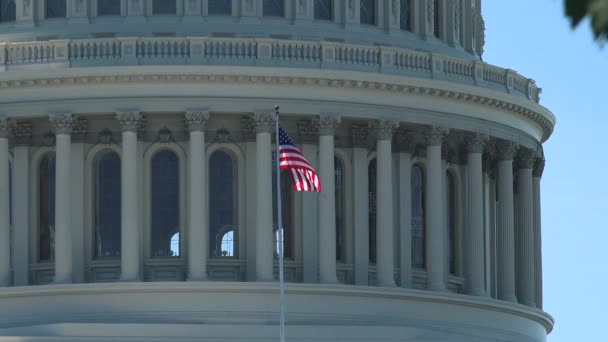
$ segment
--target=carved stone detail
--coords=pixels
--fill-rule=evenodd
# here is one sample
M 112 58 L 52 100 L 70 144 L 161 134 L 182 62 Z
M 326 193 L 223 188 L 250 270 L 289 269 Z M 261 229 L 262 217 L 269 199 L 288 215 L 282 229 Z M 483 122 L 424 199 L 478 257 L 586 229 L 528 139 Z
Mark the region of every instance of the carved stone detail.
M 56 143 L 56 135 L 51 132 L 46 132 L 42 137 L 42 141 L 43 145 L 50 147 L 50 146 L 54 146 Z
M 173 139 L 171 130 L 170 130 L 165 126 L 159 130 L 158 133 L 158 141 L 162 143 L 166 143 L 174 141 Z
M 216 131 L 216 135 L 214 141 L 214 142 L 221 143 L 228 143 L 232 141 L 230 131 L 227 129 L 225 128 L 221 128 Z
M 104 129 L 98 133 L 98 142 L 101 144 L 111 144 L 113 141 L 113 135 L 111 131 L 112 130 L 105 128 L 107 129 Z
M 303 120 L 297 123 L 298 134 L 304 143 L 318 143 L 319 131 L 319 123 L 308 120 Z
M 517 159 L 518 165 L 520 169 L 533 169 L 534 166 L 536 161 L 537 156 L 535 152 L 529 149 L 525 148 L 521 148 L 518 152 Z
M 49 116 L 49 120 L 54 130 L 56 135 L 63 134 L 71 134 L 73 127 L 75 123 L 75 118 L 72 114 L 64 113 L 59 114 L 52 114 Z
M 28 120 L 24 122 L 19 122 L 13 126 L 13 136 L 16 144 L 21 145 L 26 145 L 31 142 L 32 134 L 32 124 Z
M 487 135 L 476 133 L 468 135 L 465 139 L 465 148 L 468 153 L 482 153 L 486 144 L 489 140 L 489 137 Z
M 353 147 L 369 148 L 369 127 L 365 126 L 357 125 L 351 125 L 351 137 Z
M 539 178 L 542 177 L 544 171 L 545 165 L 545 159 L 541 157 L 537 157 L 535 163 L 533 171 L 533 177 Z
M 427 145 L 434 146 L 442 145 L 446 137 L 446 136 L 449 132 L 449 130 L 442 127 L 437 126 L 433 126 L 428 128 L 424 131 L 424 135 L 426 140 Z
M 127 131 L 136 132 L 142 128 L 143 128 L 143 116 L 141 112 L 135 111 L 130 111 L 126 112 L 117 112 L 116 115 L 118 121 L 123 132 L 129 132 Z
M 74 121 L 72 129 L 72 140 L 77 141 L 84 141 L 88 132 L 88 122 L 86 119 L 82 118 L 78 118 Z
M 275 118 L 275 114 L 271 112 L 257 112 L 259 113 L 254 113 L 253 118 L 253 122 L 255 129 L 256 133 L 273 133 L 275 129 L 276 122 Z
M 334 136 L 336 128 L 340 125 L 341 121 L 341 117 L 337 114 L 326 113 L 321 115 L 319 119 L 319 136 Z
M 9 137 L 10 129 L 10 122 L 8 118 L 6 117 L 0 117 L 0 138 L 7 138 Z
M 377 140 L 391 140 L 392 142 L 393 135 L 396 130 L 399 126 L 399 122 L 388 120 L 376 120 L 373 124 L 374 131 L 376 135 Z
M 414 137 L 415 133 L 407 130 L 403 128 L 399 128 L 395 135 L 395 146 L 397 151 L 408 153 L 413 153 L 415 146 L 413 143 L 414 141 Z
M 500 140 L 495 145 L 496 151 L 496 155 L 499 161 L 504 161 L 513 160 L 514 156 L 520 146 L 516 143 L 511 141 Z
M 208 111 L 187 111 L 184 115 L 185 122 L 186 128 L 191 132 L 198 131 L 203 132 L 208 122 L 210 116 Z

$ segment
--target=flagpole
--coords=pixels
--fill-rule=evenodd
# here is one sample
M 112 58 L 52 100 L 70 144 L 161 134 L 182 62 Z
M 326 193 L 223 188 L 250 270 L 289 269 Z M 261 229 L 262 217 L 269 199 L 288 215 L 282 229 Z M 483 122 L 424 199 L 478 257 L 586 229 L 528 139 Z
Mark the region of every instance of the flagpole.
M 282 211 L 281 188 L 281 177 L 279 161 L 280 160 L 279 119 L 279 108 L 278 104 L 275 108 L 275 120 L 276 128 L 275 126 L 276 142 L 276 169 L 277 209 L 278 243 L 279 265 L 280 301 L 280 319 L 279 323 L 280 327 L 280 342 L 285 342 L 285 296 L 284 275 L 283 240 Z

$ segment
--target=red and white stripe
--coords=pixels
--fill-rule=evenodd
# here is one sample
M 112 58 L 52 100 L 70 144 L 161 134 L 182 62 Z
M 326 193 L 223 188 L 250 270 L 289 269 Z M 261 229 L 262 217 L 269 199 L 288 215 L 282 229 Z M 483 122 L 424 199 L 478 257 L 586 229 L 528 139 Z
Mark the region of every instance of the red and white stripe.
M 291 172 L 294 189 L 299 192 L 304 191 L 306 192 L 311 191 L 321 192 L 321 184 L 318 175 L 314 169 L 299 150 L 292 145 L 280 145 L 279 165 L 281 169 L 289 169 Z

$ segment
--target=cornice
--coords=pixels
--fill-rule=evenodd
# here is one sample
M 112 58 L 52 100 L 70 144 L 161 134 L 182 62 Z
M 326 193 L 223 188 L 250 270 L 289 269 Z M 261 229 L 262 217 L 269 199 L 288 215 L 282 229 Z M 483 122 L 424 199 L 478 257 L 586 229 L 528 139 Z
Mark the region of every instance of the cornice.
M 516 103 L 520 98 L 511 95 L 512 101 L 460 91 L 443 89 L 438 86 L 406 85 L 398 83 L 363 80 L 355 80 L 337 77 L 333 78 L 307 77 L 246 75 L 218 74 L 133 74 L 126 75 L 87 76 L 69 77 L 56 77 L 20 80 L 8 80 L 0 81 L 0 91 L 46 87 L 125 84 L 138 83 L 158 84 L 175 83 L 198 83 L 202 84 L 217 83 L 240 83 L 270 85 L 289 85 L 332 88 L 337 89 L 362 89 L 447 99 L 472 103 L 516 114 L 537 123 L 543 130 L 542 142 L 546 141 L 554 130 L 554 122 L 539 110 L 535 110 L 533 107 L 543 108 L 531 101 L 529 106 Z

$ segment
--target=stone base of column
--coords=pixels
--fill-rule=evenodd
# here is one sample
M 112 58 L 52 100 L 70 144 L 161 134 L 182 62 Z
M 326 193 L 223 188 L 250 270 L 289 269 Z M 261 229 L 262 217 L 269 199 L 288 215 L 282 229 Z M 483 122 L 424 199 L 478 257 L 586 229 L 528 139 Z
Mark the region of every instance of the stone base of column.
M 431 291 L 442 292 L 448 291 L 447 290 L 447 288 L 446 284 L 442 283 L 430 283 L 427 285 L 427 289 Z
M 208 281 L 209 279 L 210 278 L 206 275 L 188 275 L 186 278 L 187 281 L 192 282 L 197 282 Z

